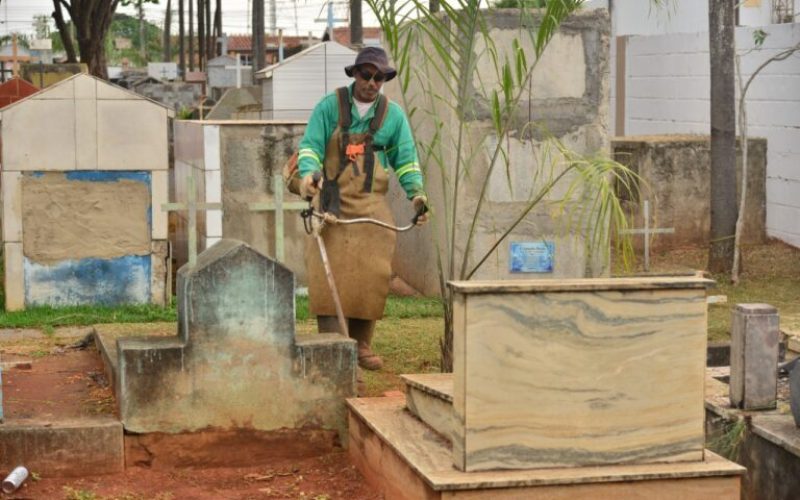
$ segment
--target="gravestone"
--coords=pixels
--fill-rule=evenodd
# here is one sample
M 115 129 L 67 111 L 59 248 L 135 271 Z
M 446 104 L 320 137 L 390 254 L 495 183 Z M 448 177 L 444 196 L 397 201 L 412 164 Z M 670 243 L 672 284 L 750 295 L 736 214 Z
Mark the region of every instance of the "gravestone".
M 173 337 L 127 338 L 117 340 L 117 366 L 115 379 L 121 419 L 126 430 L 139 433 L 195 431 L 210 427 L 219 429 L 246 428 L 258 430 L 321 428 L 345 432 L 344 398 L 355 396 L 356 342 L 337 334 L 295 335 L 294 275 L 286 268 L 239 241 L 224 239 L 200 255 L 194 267 L 184 266 L 178 271 L 177 284 L 178 308 L 178 333 Z
M 763 409 L 772 409 L 776 407 L 777 393 L 777 378 L 779 339 L 779 318 L 776 308 L 767 304 L 738 304 L 733 312 L 731 335 L 730 399 L 732 406 L 746 410 Z

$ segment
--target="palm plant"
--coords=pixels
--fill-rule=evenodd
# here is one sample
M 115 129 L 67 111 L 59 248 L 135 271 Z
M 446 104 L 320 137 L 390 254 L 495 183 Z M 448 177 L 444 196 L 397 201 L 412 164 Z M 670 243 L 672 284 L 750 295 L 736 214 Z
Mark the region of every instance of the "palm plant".
M 585 243 L 587 253 L 607 262 L 611 230 L 626 227 L 626 218 L 617 195 L 619 187 L 632 192 L 638 184 L 631 170 L 601 155 L 585 156 L 575 152 L 547 131 L 546 124 L 535 122 L 531 108 L 533 73 L 562 22 L 580 7 L 583 0 L 546 0 L 544 9 L 528 8 L 536 2 L 521 2 L 518 32 L 510 43 L 497 44 L 491 32 L 492 11 L 479 0 L 439 1 L 440 12 L 430 12 L 427 2 L 418 0 L 366 0 L 381 24 L 389 51 L 399 70 L 398 85 L 403 104 L 410 116 L 426 178 L 436 178 L 433 228 L 438 237 L 436 257 L 445 315 L 445 331 L 441 343 L 443 372 L 452 370 L 452 298 L 447 281 L 472 279 L 505 239 L 522 224 L 536 225 L 529 217 L 534 208 L 544 204 L 565 233 Z M 505 204 L 501 218 L 486 199 L 500 177 L 509 192 L 519 191 L 512 168 L 512 142 L 526 144 L 534 165 L 532 179 L 525 179 L 530 189 L 519 203 Z M 493 225 L 494 242 L 476 244 L 480 226 Z M 627 263 L 631 246 L 620 238 L 623 260 Z M 520 106 L 523 97 L 528 97 L 528 106 Z M 472 196 L 464 196 L 468 184 Z

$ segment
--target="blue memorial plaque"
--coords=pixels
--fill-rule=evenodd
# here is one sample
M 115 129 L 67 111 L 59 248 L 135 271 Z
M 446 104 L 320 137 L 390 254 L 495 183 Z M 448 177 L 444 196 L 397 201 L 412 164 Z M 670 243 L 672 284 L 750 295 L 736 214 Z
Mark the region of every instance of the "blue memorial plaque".
M 509 270 L 513 273 L 548 273 L 553 272 L 554 252 L 554 243 L 551 241 L 542 241 L 533 242 L 510 242 L 510 251 Z

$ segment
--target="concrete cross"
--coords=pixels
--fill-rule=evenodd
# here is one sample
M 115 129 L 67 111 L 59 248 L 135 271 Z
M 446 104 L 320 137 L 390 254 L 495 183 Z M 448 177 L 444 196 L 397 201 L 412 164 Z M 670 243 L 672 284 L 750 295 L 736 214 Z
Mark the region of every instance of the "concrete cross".
M 197 258 L 197 210 L 223 210 L 222 203 L 197 203 L 195 188 L 194 172 L 186 177 L 187 185 L 187 199 L 186 203 L 166 203 L 161 206 L 162 211 L 188 211 L 188 263 L 191 268 L 195 266 Z
M 242 71 L 246 69 L 252 69 L 252 66 L 241 65 L 241 54 L 237 53 L 236 56 L 236 66 L 229 66 L 227 65 L 223 68 L 228 69 L 236 69 L 236 88 L 242 88 Z
M 621 234 L 631 234 L 636 235 L 640 234 L 644 235 L 644 270 L 649 272 L 649 253 L 650 237 L 655 234 L 674 234 L 674 228 L 650 228 L 649 200 L 645 200 L 643 206 L 643 210 L 644 228 L 635 228 L 621 231 Z
M 265 202 L 249 203 L 248 207 L 250 211 L 258 212 L 271 211 L 275 211 L 275 256 L 276 260 L 282 263 L 284 262 L 284 211 L 289 210 L 302 210 L 308 208 L 308 202 L 284 202 L 284 184 L 282 175 L 279 174 L 274 176 L 273 181 L 274 200 L 270 202 Z

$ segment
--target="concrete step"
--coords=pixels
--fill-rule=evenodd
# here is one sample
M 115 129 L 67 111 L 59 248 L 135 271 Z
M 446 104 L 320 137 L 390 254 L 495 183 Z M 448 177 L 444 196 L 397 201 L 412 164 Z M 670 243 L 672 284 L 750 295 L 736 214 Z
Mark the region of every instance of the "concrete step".
M 744 468 L 706 450 L 704 461 L 674 463 L 469 472 L 454 469 L 450 444 L 408 412 L 404 397 L 348 399 L 349 415 L 349 451 L 351 459 L 370 484 L 381 491 L 386 499 L 447 499 L 548 498 L 592 499 L 600 498 L 631 499 L 739 499 Z
M 452 406 L 453 398 L 453 377 L 451 373 L 400 375 L 406 387 L 406 405 L 409 411 L 434 430 L 452 443 L 460 431 L 460 426 L 456 425 Z
M 23 465 L 44 477 L 62 477 L 89 476 L 122 472 L 125 464 L 123 425 L 114 417 L 106 416 L 55 421 L 36 419 L 20 419 L 6 420 L 0 427 L 0 470 L 10 470 L 18 465 Z

